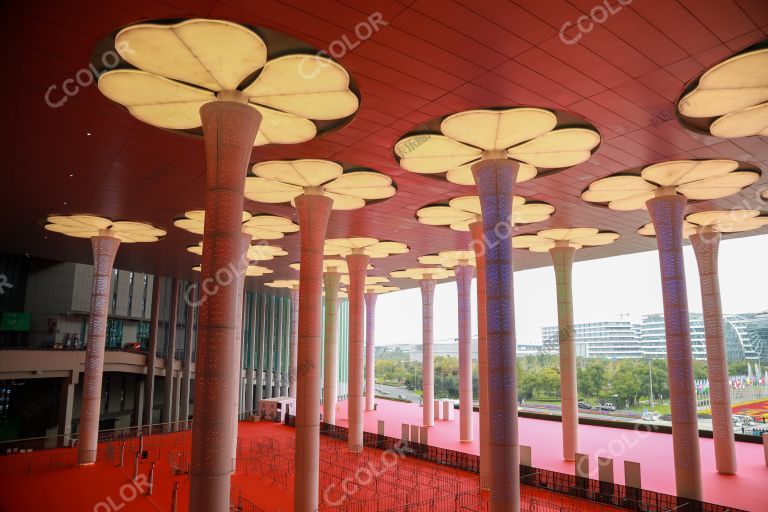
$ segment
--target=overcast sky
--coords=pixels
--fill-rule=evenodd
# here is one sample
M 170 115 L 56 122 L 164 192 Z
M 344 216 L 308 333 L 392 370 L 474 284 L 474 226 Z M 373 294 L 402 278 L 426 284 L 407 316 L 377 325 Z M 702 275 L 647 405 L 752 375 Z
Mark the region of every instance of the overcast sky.
M 662 312 L 662 303 L 657 251 L 653 251 L 590 261 L 574 263 L 573 274 L 574 313 L 576 323 L 618 319 L 622 314 L 635 321 L 645 314 Z M 720 280 L 724 313 L 756 312 L 768 309 L 768 234 L 720 241 Z M 540 343 L 540 327 L 557 324 L 554 271 L 549 267 L 515 272 L 515 310 L 517 343 Z M 376 344 L 421 343 L 421 305 L 420 290 L 416 288 L 380 296 L 377 301 L 376 320 Z M 436 285 L 434 305 L 434 336 L 437 340 L 457 337 L 457 307 L 455 282 Z M 698 274 L 694 255 L 690 245 L 684 247 L 689 307 L 691 312 L 702 312 Z M 472 332 L 477 333 L 475 283 L 473 279 L 472 296 Z

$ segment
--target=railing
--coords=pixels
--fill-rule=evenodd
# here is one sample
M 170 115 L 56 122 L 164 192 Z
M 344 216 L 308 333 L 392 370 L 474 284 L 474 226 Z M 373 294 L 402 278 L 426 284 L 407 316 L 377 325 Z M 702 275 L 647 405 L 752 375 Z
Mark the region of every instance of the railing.
M 620 485 L 534 467 L 520 465 L 520 484 L 547 491 L 606 505 L 635 511 L 650 512 L 746 512 L 735 508 L 683 498 L 647 490 L 632 488 Z M 407 456 L 476 473 L 479 473 L 479 456 L 442 448 L 414 443 L 408 443 L 392 437 L 365 432 L 363 444 L 366 448 L 395 449 Z M 320 434 L 340 440 L 347 440 L 348 429 L 341 426 L 321 423 Z M 286 415 L 285 425 L 295 426 L 295 416 Z

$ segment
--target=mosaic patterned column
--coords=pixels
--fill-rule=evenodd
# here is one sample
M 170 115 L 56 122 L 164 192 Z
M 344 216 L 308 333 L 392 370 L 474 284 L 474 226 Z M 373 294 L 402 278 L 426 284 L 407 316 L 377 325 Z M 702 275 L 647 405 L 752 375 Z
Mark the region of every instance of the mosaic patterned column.
M 461 264 L 454 267 L 456 279 L 458 296 L 458 327 L 459 383 L 460 427 L 460 442 L 471 442 L 473 438 L 473 427 L 472 423 L 473 413 L 472 353 L 471 342 L 471 305 L 470 301 L 471 285 L 474 270 L 471 265 Z
M 258 112 L 247 104 L 230 101 L 215 101 L 203 105 L 200 110 L 205 141 L 207 166 L 204 232 L 201 283 L 205 299 L 200 306 L 195 388 L 195 403 L 190 474 L 190 512 L 219 512 L 229 507 L 232 435 L 231 422 L 231 402 L 234 367 L 234 339 L 236 330 L 238 291 L 236 279 L 221 280 L 216 277 L 226 269 L 237 269 L 242 243 L 242 216 L 245 173 L 261 120 Z
M 692 353 L 682 245 L 682 228 L 686 205 L 686 197 L 678 195 L 660 195 L 661 188 L 656 197 L 648 201 L 646 205 L 655 229 L 659 255 L 664 311 L 672 425 L 673 446 L 677 496 L 702 500 L 701 468 Z
M 433 334 L 433 302 L 435 285 L 435 281 L 431 279 L 421 279 L 420 284 L 422 303 L 422 369 L 423 425 L 428 426 L 434 426 L 434 357 Z
M 235 279 L 237 288 L 236 297 L 236 311 L 233 353 L 233 371 L 232 410 L 231 414 L 232 426 L 232 443 L 231 447 L 232 459 L 231 471 L 236 471 L 237 442 L 240 404 L 240 388 L 242 384 L 242 345 L 243 317 L 245 273 L 248 265 L 247 252 L 251 242 L 251 235 L 241 232 L 240 243 L 241 243 L 239 256 L 237 262 Z
M 251 309 L 248 313 L 250 317 L 250 332 L 249 349 L 246 356 L 247 364 L 245 398 L 245 411 L 249 414 L 254 411 L 254 389 L 256 358 L 256 354 L 258 315 L 257 311 L 258 299 L 257 294 L 253 294 L 252 298 Z
M 295 287 L 290 290 L 291 318 L 290 355 L 289 376 L 289 387 L 288 389 L 289 397 L 296 398 L 296 376 L 298 356 L 297 352 L 298 344 L 298 319 L 299 297 L 299 289 Z
M 556 242 L 557 246 L 549 250 L 555 273 L 557 294 L 558 316 L 558 327 L 562 413 L 562 440 L 563 458 L 570 461 L 575 460 L 575 455 L 578 449 L 578 402 L 576 356 L 574 336 L 573 300 L 572 295 L 572 270 L 575 248 L 569 246 L 568 242 Z
M 472 238 L 472 246 L 475 253 L 475 258 L 477 273 L 477 309 L 478 331 L 478 381 L 480 437 L 480 483 L 481 489 L 490 489 L 490 443 L 489 420 L 488 385 L 487 327 L 486 302 L 486 278 L 485 247 L 483 241 L 484 230 L 482 221 L 477 221 L 469 225 Z
M 366 393 L 365 396 L 365 410 L 370 411 L 374 410 L 375 402 L 375 311 L 376 301 L 378 294 L 374 293 L 365 293 L 366 323 L 365 352 L 366 359 L 365 364 Z
M 317 510 L 319 497 L 320 407 L 320 365 L 322 314 L 323 255 L 324 241 L 333 201 L 319 191 L 305 190 L 305 194 L 295 199 L 301 231 L 300 286 L 302 298 L 299 304 L 299 338 L 298 343 L 296 441 L 295 457 L 294 512 L 312 512 Z
M 323 274 L 325 297 L 325 310 L 324 355 L 323 412 L 323 422 L 336 425 L 336 412 L 338 377 L 338 341 L 337 337 L 338 293 L 341 274 L 334 271 L 328 271 Z
M 725 474 L 736 474 L 737 464 L 728 375 L 728 370 L 718 272 L 718 251 L 721 234 L 711 229 L 699 228 L 698 232 L 689 237 L 696 256 L 699 271 L 705 333 L 707 362 L 716 465 L 718 472 Z
M 188 423 L 191 377 L 192 356 L 194 335 L 195 307 L 195 298 L 189 289 L 184 299 L 187 301 L 186 322 L 185 337 L 185 355 L 182 368 L 182 378 L 180 402 L 180 412 L 181 428 L 186 431 L 189 427 L 189 421 Z
M 81 465 L 96 463 L 104 355 L 108 313 L 111 296 L 110 292 L 114 260 L 121 240 L 110 236 L 97 236 L 91 238 L 94 264 L 94 268 L 88 325 L 88 337 L 84 371 L 83 390 L 80 417 L 79 430 L 78 460 Z
M 169 309 L 169 323 L 168 338 L 166 346 L 164 387 L 164 399 L 162 413 L 162 420 L 163 424 L 162 429 L 163 433 L 167 433 L 173 431 L 173 397 L 175 396 L 174 389 L 174 367 L 176 344 L 176 339 L 178 310 L 179 292 L 178 280 L 175 277 L 171 282 L 171 297 Z
M 152 299 L 150 316 L 149 335 L 149 339 L 146 358 L 146 377 L 144 407 L 143 420 L 143 424 L 149 427 L 146 431 L 148 435 L 151 429 L 154 404 L 154 389 L 156 370 L 156 359 L 159 318 L 160 292 L 161 290 L 161 276 L 155 275 L 152 282 Z
M 364 297 L 365 275 L 369 257 L 362 253 L 353 253 L 346 257 L 349 273 L 349 279 L 350 283 L 348 288 L 349 304 L 349 381 L 348 404 L 349 417 L 348 448 L 350 452 L 361 452 L 363 448 L 363 419 L 364 403 L 363 394 L 364 372 L 363 366 L 364 362 Z
M 513 192 L 518 166 L 511 160 L 481 160 L 473 165 L 472 169 L 481 203 L 483 221 L 486 270 L 487 355 L 488 361 L 488 403 L 490 446 L 490 512 L 515 512 L 520 510 L 519 454 L 517 406 L 516 346 L 515 341 L 511 220 Z

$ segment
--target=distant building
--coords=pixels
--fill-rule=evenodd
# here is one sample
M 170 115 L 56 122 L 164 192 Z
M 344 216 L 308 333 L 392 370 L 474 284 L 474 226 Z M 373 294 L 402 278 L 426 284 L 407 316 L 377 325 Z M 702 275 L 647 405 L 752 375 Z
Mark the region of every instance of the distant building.
M 458 339 L 452 338 L 439 340 L 434 341 L 434 357 L 444 356 L 453 357 L 458 358 Z M 529 355 L 534 355 L 542 353 L 542 345 L 528 344 L 517 344 L 517 357 Z M 409 346 L 410 348 L 410 361 L 417 362 L 422 362 L 423 358 L 422 344 L 413 344 Z M 478 342 L 476 334 L 471 340 L 472 360 L 478 360 Z
M 642 358 L 657 358 L 666 357 L 666 336 L 664 318 L 662 314 L 643 315 L 641 322 L 637 324 L 622 320 L 575 324 L 574 329 L 575 343 L 577 356 L 613 359 Z M 754 314 L 724 315 L 724 331 L 728 361 L 755 360 L 768 361 L 768 312 Z M 690 320 L 691 346 L 694 359 L 706 360 L 706 344 L 703 315 L 699 313 L 691 313 Z M 542 328 L 543 351 L 550 353 L 559 353 L 558 326 L 547 326 Z

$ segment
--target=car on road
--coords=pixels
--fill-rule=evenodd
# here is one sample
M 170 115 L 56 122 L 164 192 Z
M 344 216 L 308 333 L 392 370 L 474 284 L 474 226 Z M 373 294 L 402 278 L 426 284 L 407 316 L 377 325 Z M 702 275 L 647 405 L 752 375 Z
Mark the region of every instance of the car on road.
M 616 411 L 616 407 L 614 404 L 610 403 L 602 403 L 604 404 L 599 404 L 597 407 L 598 410 L 611 412 Z
M 590 410 L 594 409 L 594 405 L 593 407 L 591 404 L 584 402 L 578 402 L 578 404 L 577 405 L 579 409 Z
M 406 396 L 404 394 L 400 393 L 399 395 L 398 393 L 398 398 L 401 399 L 406 399 Z

